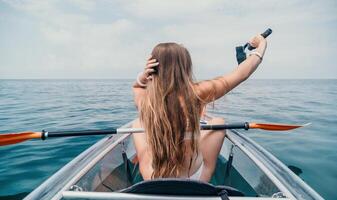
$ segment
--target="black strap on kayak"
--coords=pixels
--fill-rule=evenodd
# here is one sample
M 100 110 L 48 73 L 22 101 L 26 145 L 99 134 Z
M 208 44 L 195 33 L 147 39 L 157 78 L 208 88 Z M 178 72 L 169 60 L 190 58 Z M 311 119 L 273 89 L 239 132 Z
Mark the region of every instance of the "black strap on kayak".
M 234 145 L 232 145 L 230 150 L 229 155 L 228 161 L 226 165 L 225 176 L 225 180 L 230 180 L 229 177 L 232 166 L 233 158 L 233 151 Z M 225 183 L 229 184 L 229 182 L 227 182 Z
M 222 191 L 218 192 L 219 197 L 220 195 L 221 200 L 229 200 L 228 193 L 226 190 L 220 190 Z
M 126 152 L 125 148 L 124 143 L 120 144 L 122 145 L 122 154 L 124 166 L 125 175 L 126 179 L 126 183 L 127 183 L 126 187 L 128 187 L 132 182 L 131 172 L 128 158 Z

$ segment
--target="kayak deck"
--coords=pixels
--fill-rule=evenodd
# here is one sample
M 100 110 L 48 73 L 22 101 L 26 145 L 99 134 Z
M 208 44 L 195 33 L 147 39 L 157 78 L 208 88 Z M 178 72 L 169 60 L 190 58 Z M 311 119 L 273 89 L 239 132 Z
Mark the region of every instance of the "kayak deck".
M 121 135 L 107 136 L 85 151 L 61 169 L 26 197 L 25 199 L 172 199 L 174 196 L 157 195 L 131 194 L 118 192 L 118 190 L 123 189 L 143 180 L 142 179 L 137 169 L 137 165 L 134 161 L 135 151 L 130 133 Z M 267 199 L 272 198 L 297 199 L 323 199 L 319 195 L 290 170 L 281 162 L 268 152 L 249 138 L 238 132 L 229 129 L 218 160 L 216 172 L 211 181 L 215 185 L 225 185 L 230 186 L 244 193 L 245 197 L 228 197 L 232 199 Z M 195 197 L 175 196 L 174 199 L 198 199 Z M 207 197 L 207 199 L 221 199 L 218 197 Z M 122 127 L 125 128 L 130 127 L 131 122 Z

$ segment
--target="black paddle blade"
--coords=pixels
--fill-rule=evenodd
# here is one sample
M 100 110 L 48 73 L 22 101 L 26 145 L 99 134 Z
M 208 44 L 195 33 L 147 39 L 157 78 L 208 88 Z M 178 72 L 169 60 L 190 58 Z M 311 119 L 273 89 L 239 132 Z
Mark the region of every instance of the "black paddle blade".
M 246 53 L 244 51 L 244 47 L 242 46 L 237 46 L 236 49 L 236 57 L 238 64 L 242 63 L 246 58 Z

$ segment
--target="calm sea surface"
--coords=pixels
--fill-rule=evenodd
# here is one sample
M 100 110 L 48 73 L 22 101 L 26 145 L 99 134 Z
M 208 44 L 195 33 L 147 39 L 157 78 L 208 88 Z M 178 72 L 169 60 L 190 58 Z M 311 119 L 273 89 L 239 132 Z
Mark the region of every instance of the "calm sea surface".
M 310 126 L 288 132 L 273 132 L 250 130 L 245 133 L 270 151 L 287 165 L 292 165 L 299 168 L 304 172 L 299 176 L 326 199 L 337 199 L 336 191 L 337 181 L 337 80 L 249 80 L 222 98 L 215 102 L 214 108 L 209 107 L 209 112 L 224 117 L 228 122 L 251 121 L 261 122 L 300 123 L 313 122 Z M 137 114 L 133 102 L 131 90 L 132 80 L 0 80 L 0 133 L 16 132 L 29 130 L 38 131 L 45 129 L 50 131 L 55 130 L 100 129 L 111 127 L 117 127 L 135 118 Z M 102 137 L 90 137 L 50 139 L 45 141 L 33 140 L 10 146 L 0 147 L 0 196 L 18 194 L 22 196 L 31 191 L 73 158 Z

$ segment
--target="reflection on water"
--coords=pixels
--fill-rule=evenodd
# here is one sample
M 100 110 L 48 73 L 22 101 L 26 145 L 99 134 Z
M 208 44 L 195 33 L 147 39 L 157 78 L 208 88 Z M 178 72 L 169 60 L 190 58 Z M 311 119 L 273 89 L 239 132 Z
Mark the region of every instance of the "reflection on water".
M 288 168 L 297 175 L 299 176 L 299 175 L 303 173 L 302 169 L 299 168 L 295 166 L 289 165 Z

